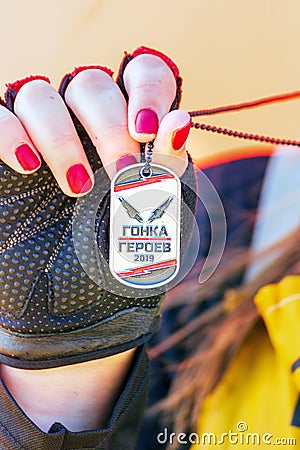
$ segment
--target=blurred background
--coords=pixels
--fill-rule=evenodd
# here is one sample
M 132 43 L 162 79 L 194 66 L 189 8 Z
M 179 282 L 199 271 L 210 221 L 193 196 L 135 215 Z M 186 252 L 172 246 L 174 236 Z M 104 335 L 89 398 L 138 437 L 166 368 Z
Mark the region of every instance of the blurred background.
M 1 28 L 1 57 L 2 61 L 0 73 L 1 95 L 5 90 L 5 83 L 32 74 L 47 74 L 51 79 L 54 86 L 58 87 L 61 76 L 75 66 L 89 64 L 100 64 L 110 66 L 116 73 L 124 51 L 130 52 L 140 45 L 147 45 L 162 51 L 174 59 L 179 66 L 184 80 L 182 108 L 188 110 L 218 106 L 300 89 L 300 0 L 153 0 L 149 1 L 139 0 L 114 1 L 108 0 L 53 0 L 49 2 L 38 0 L 0 0 Z M 300 137 L 300 99 L 247 111 L 205 118 L 203 122 L 250 132 L 295 139 Z M 208 154 L 226 152 L 233 148 L 241 148 L 246 151 L 253 144 L 201 131 L 192 130 L 189 140 L 189 151 L 200 160 Z

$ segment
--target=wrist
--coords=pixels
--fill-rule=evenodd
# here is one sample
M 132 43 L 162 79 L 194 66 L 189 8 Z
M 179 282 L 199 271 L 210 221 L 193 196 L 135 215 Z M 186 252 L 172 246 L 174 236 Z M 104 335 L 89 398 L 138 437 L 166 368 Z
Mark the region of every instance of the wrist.
M 135 349 L 134 349 L 105 358 L 72 365 L 47 369 L 35 370 L 19 369 L 1 364 L 1 377 L 8 390 L 18 405 L 31 420 L 42 430 L 47 432 L 54 422 L 60 422 L 71 431 L 81 431 L 102 428 L 106 423 L 121 391 L 134 355 Z

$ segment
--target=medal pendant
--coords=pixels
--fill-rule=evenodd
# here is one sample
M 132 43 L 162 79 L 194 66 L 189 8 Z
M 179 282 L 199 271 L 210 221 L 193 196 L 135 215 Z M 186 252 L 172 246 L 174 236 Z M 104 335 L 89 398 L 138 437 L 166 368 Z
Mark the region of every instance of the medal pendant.
M 110 241 L 109 264 L 111 273 L 119 282 L 131 287 L 142 288 L 152 288 L 164 285 L 172 280 L 176 275 L 179 269 L 180 257 L 181 187 L 179 178 L 174 172 L 163 166 L 152 163 L 150 171 L 144 176 L 145 163 L 137 163 L 123 169 L 116 174 L 111 182 L 110 229 Z

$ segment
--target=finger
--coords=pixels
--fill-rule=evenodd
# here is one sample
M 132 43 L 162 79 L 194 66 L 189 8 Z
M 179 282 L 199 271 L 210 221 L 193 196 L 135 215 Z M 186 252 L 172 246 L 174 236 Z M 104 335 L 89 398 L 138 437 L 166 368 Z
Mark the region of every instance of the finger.
M 176 82 L 172 71 L 166 63 L 160 58 L 154 55 L 148 54 L 144 54 L 136 57 L 129 62 L 124 72 L 124 85 L 129 96 L 128 107 L 128 124 L 130 135 L 136 140 L 140 142 L 146 142 L 153 139 L 156 135 L 160 122 L 170 109 L 176 94 Z
M 187 112 L 180 110 L 174 110 L 167 114 L 162 120 L 155 141 L 155 145 L 152 158 L 153 162 L 166 166 L 173 170 L 180 177 L 186 169 L 188 163 L 188 159 L 186 151 L 186 141 L 189 134 L 191 119 Z
M 128 131 L 127 112 L 127 104 L 119 88 L 109 75 L 103 71 L 98 69 L 88 69 L 77 74 L 69 84 L 65 94 L 66 103 L 72 110 L 86 129 L 91 139 L 97 150 L 103 165 L 110 177 L 123 166 L 136 162 L 139 152 L 139 144 L 133 140 Z
M 0 159 L 17 172 L 25 174 L 32 173 L 40 167 L 41 161 L 37 151 L 34 146 L 24 128 L 16 116 L 6 108 L 4 106 L 0 106 Z
M 36 147 L 42 155 L 51 170 L 64 193 L 74 197 L 82 195 L 90 191 L 93 185 L 93 173 L 90 166 L 68 111 L 62 99 L 55 89 L 48 83 L 42 80 L 33 80 L 22 86 L 16 97 L 14 106 L 16 114 L 24 126 Z

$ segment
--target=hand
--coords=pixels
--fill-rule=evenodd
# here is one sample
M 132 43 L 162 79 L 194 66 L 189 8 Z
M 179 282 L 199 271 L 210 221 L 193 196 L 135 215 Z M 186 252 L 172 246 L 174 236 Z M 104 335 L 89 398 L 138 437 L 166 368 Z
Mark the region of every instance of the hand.
M 28 79 L 9 85 L 6 95 L 6 105 L 0 105 L 0 153 L 5 164 L 0 164 L 2 182 L 0 186 L 1 212 L 0 242 L 1 294 L 0 316 L 1 362 L 28 369 L 59 366 L 104 357 L 133 348 L 147 341 L 159 326 L 162 294 L 152 290 L 138 295 L 136 288 L 126 289 L 114 279 L 107 266 L 109 217 L 109 193 L 99 199 L 96 188 L 87 199 L 97 211 L 94 225 L 90 226 L 89 208 L 80 209 L 78 237 L 80 234 L 80 261 L 74 229 L 74 218 L 78 218 L 75 198 L 89 192 L 93 185 L 93 171 L 100 167 L 100 159 L 109 176 L 140 157 L 140 143 L 155 139 L 153 160 L 172 169 L 181 175 L 184 210 L 182 217 L 182 253 L 188 240 L 192 213 L 195 203 L 193 166 L 187 163 L 185 143 L 190 127 L 190 117 L 186 112 L 175 110 L 170 112 L 178 98 L 181 80 L 172 63 L 164 55 L 134 53 L 123 60 L 120 75 L 115 84 L 107 68 L 81 68 L 64 77 L 59 93 L 44 79 Z M 38 334 L 39 340 L 31 338 Z
M 0 157 L 5 163 L 18 172 L 25 174 L 32 173 L 39 169 L 42 157 L 51 170 L 64 193 L 73 197 L 83 195 L 91 190 L 93 185 L 93 172 L 76 131 L 67 107 L 71 109 L 88 133 L 109 176 L 112 177 L 117 170 L 136 161 L 140 151 L 139 142 L 146 142 L 156 137 L 153 161 L 167 166 L 181 176 L 187 165 L 185 143 L 190 127 L 190 117 L 186 112 L 178 110 L 169 112 L 176 93 L 176 84 L 174 74 L 168 65 L 158 56 L 150 54 L 141 54 L 130 61 L 124 70 L 124 84 L 129 97 L 128 104 L 118 86 L 106 71 L 97 69 L 87 69 L 79 72 L 68 85 L 65 94 L 65 103 L 57 91 L 45 80 L 35 79 L 24 84 L 16 95 L 14 106 L 15 115 L 3 106 L 0 106 Z M 170 154 L 178 158 L 169 158 Z

